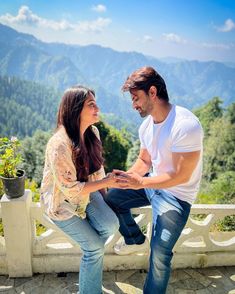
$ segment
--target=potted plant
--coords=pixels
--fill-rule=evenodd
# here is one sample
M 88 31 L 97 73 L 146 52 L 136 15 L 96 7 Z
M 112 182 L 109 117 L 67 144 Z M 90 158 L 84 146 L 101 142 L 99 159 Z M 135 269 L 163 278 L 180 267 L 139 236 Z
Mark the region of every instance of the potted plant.
M 19 140 L 15 136 L 10 139 L 6 138 L 0 138 L 0 178 L 3 184 L 3 189 L 8 198 L 16 198 L 20 197 L 24 195 L 25 187 L 25 172 L 19 168 L 20 163 L 22 162 L 22 158 L 19 152 L 20 144 Z

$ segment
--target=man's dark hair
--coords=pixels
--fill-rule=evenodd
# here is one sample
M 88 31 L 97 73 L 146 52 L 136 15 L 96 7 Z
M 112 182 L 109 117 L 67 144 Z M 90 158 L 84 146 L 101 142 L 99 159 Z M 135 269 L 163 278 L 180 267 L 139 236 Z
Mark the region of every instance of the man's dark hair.
M 143 90 L 147 95 L 151 86 L 155 86 L 157 89 L 157 96 L 161 99 L 165 100 L 167 103 L 169 100 L 168 94 L 167 92 L 166 85 L 164 80 L 153 67 L 143 67 L 133 72 L 126 80 L 122 88 L 123 91 L 130 91 L 134 89 L 139 90 Z

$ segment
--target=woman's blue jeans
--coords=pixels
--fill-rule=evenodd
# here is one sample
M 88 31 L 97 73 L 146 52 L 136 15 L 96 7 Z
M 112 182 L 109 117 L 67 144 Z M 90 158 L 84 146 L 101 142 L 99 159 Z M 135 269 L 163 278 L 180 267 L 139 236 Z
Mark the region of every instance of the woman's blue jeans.
M 121 189 L 110 189 L 105 200 L 116 213 L 119 219 L 120 225 L 120 232 L 124 237 L 126 244 L 140 244 L 144 242 L 145 237 L 136 223 L 129 209 L 143 206 L 152 205 L 153 225 L 152 235 L 150 244 L 151 250 L 149 265 L 149 271 L 147 275 L 144 287 L 143 294 L 161 294 L 165 293 L 170 275 L 171 267 L 171 260 L 173 256 L 172 250 L 182 231 L 187 221 L 190 211 L 191 205 L 184 201 L 179 200 L 171 194 L 163 190 L 146 189 L 134 190 L 129 189 L 125 190 Z
M 102 195 L 98 192 L 90 193 L 90 202 L 87 207 L 86 211 L 87 217 L 86 219 L 82 219 L 76 216 L 64 221 L 53 221 L 57 226 L 79 244 L 83 252 L 83 254 L 80 265 L 79 280 L 79 294 L 102 294 L 102 277 L 103 265 L 104 245 L 109 236 L 116 233 L 118 231 L 119 225 L 118 219 L 115 214 L 104 201 Z

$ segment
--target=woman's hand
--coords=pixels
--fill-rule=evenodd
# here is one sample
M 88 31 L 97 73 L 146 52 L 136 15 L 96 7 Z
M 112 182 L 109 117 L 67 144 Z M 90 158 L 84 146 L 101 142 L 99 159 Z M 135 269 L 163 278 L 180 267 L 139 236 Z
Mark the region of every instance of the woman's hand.
M 125 189 L 139 189 L 143 188 L 143 177 L 138 174 L 134 172 L 126 172 L 118 170 L 113 170 L 113 174 L 115 174 L 117 180 L 117 184 L 121 185 L 118 187 Z
M 125 188 L 126 186 L 126 177 L 122 175 L 117 174 L 113 172 L 112 173 L 108 173 L 104 179 L 103 180 L 105 181 L 106 187 L 111 188 Z

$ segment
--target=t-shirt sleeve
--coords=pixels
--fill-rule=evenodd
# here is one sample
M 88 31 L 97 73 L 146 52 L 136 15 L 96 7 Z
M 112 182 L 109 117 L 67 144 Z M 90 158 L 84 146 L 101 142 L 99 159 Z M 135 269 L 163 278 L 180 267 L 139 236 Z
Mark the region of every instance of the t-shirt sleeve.
M 139 135 L 140 145 L 140 149 L 146 149 L 146 146 L 144 141 L 144 137 L 143 134 L 144 136 L 144 131 L 142 125 L 141 125 L 139 129 Z
M 138 131 L 139 135 L 140 145 L 140 149 L 146 149 L 147 147 L 144 139 L 146 131 L 146 126 L 148 122 L 148 120 L 145 120 L 140 126 Z
M 178 123 L 172 135 L 172 144 L 171 151 L 174 152 L 189 152 L 198 151 L 202 149 L 203 134 L 203 130 L 199 121 L 195 119 L 191 118 L 186 118 L 181 120 L 179 124 Z

